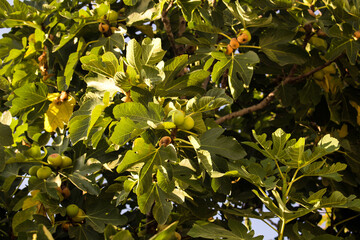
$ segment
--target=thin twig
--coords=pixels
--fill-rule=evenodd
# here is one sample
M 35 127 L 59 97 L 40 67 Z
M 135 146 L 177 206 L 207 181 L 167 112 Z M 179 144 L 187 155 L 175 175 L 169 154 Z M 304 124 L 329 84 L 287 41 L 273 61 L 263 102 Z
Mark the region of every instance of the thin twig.
M 290 83 L 295 83 L 300 81 L 311 75 L 316 72 L 319 71 L 327 66 L 328 66 L 342 56 L 341 54 L 340 56 L 334 59 L 329 61 L 318 67 L 304 74 L 300 75 L 296 77 L 289 77 L 285 78 L 285 80 L 275 87 L 275 89 L 271 92 L 259 103 L 242 109 L 219 118 L 215 121 L 218 124 L 220 124 L 227 120 L 245 115 L 262 109 L 266 107 L 268 104 L 274 100 L 276 94 L 279 90 L 280 86 L 283 86 Z
M 164 25 L 164 28 L 168 38 L 171 46 L 176 57 L 178 54 L 177 55 L 177 50 L 176 48 L 174 35 L 172 32 L 172 30 L 170 20 L 167 15 L 170 9 L 173 5 L 173 1 L 171 1 L 166 9 L 162 11 L 161 15 L 161 19 Z

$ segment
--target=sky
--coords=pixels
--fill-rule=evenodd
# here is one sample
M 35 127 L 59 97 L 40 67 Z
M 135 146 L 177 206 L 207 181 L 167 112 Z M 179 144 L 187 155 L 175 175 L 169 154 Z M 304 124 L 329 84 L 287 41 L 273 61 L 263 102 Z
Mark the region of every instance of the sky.
M 260 220 L 255 219 L 251 219 L 252 225 L 253 228 L 255 232 L 255 236 L 261 235 L 265 236 L 263 240 L 273 240 L 277 235 L 277 233 L 267 225 L 263 222 Z M 1 37 L 3 33 L 5 33 L 9 32 L 10 29 L 4 28 L 0 28 L 0 35 Z M 13 4 L 13 0 L 8 0 L 8 1 L 11 5 Z

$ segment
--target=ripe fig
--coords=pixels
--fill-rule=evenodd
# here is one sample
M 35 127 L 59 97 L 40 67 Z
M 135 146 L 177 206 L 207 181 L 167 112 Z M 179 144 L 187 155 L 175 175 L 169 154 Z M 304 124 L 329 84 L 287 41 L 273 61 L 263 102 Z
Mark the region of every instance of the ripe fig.
M 358 39 L 360 38 L 360 30 L 354 32 L 354 36 Z
M 240 45 L 237 39 L 236 38 L 232 38 L 230 41 L 229 45 L 235 50 L 235 49 L 239 48 Z
M 249 31 L 245 29 L 243 29 L 240 31 L 240 35 L 237 37 L 237 41 L 241 44 L 245 44 L 248 43 L 251 39 L 251 35 Z
M 225 54 L 227 55 L 231 55 L 234 49 L 229 45 L 231 44 L 228 44 L 226 50 Z
M 102 33 L 107 33 L 109 31 L 110 27 L 108 24 L 104 23 L 100 23 L 99 26 L 99 31 Z
M 171 137 L 167 136 L 165 136 L 161 138 L 159 142 L 159 145 L 160 147 L 163 146 L 165 147 L 169 145 L 172 141 Z

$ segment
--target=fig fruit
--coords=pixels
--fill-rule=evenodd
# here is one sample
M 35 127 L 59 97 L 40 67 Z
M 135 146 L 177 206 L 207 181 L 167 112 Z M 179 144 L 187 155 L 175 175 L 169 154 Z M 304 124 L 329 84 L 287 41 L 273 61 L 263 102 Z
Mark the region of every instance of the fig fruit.
M 49 177 L 51 175 L 52 171 L 50 167 L 44 166 L 42 167 L 41 167 L 37 170 L 37 174 L 36 174 L 39 179 L 45 179 Z
M 172 120 L 174 124 L 178 126 L 183 124 L 185 119 L 185 113 L 183 111 L 179 110 L 175 110 L 172 115 Z

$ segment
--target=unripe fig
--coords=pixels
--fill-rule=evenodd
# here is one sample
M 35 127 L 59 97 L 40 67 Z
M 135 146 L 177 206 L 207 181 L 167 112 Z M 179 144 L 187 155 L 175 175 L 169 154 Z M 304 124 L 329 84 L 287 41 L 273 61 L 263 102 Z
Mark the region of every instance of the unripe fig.
M 236 38 L 232 38 L 230 41 L 229 45 L 235 50 L 235 49 L 239 48 L 240 45 L 237 39 Z
M 37 170 L 41 167 L 38 165 L 34 166 L 33 166 L 29 169 L 28 173 L 32 176 L 37 176 Z
M 167 136 L 165 136 L 161 138 L 159 142 L 159 145 L 160 147 L 163 146 L 165 147 L 169 145 L 172 141 L 171 137 Z
M 40 179 L 44 179 L 48 178 L 51 174 L 52 172 L 50 167 L 44 166 L 42 167 L 40 167 L 37 171 L 37 177 Z
M 109 30 L 110 26 L 108 24 L 104 23 L 100 23 L 99 26 L 99 31 L 102 33 L 107 33 Z
M 183 124 L 178 127 L 181 129 L 190 130 L 194 127 L 195 123 L 192 117 L 190 116 L 186 116 L 188 117 L 185 117 Z
M 116 11 L 112 10 L 108 13 L 107 17 L 108 21 L 112 22 L 116 22 L 118 18 L 118 13 Z
M 59 154 L 55 153 L 50 155 L 49 155 L 47 159 L 47 162 L 53 166 L 56 167 L 58 167 L 62 165 L 62 161 L 63 161 L 61 156 Z
M 228 44 L 226 50 L 225 54 L 227 55 L 231 55 L 234 49 L 229 45 L 231 44 Z
M 62 163 L 60 167 L 63 168 L 64 168 L 68 167 L 72 165 L 72 160 L 71 158 L 66 156 L 62 156 Z
M 86 215 L 84 211 L 83 210 L 79 208 L 79 210 L 76 216 L 74 217 L 72 217 L 72 221 L 76 222 L 80 222 L 84 220 L 85 219 L 85 215 Z
M 71 218 L 72 218 L 76 217 L 79 212 L 80 208 L 75 204 L 71 204 L 67 206 L 66 209 L 66 214 Z
M 184 122 L 185 117 L 185 113 L 183 111 L 179 110 L 175 110 L 172 115 L 172 120 L 174 124 L 178 126 L 183 124 Z
M 38 179 L 37 176 L 31 176 L 28 181 L 30 184 L 34 184 Z

